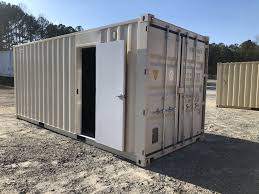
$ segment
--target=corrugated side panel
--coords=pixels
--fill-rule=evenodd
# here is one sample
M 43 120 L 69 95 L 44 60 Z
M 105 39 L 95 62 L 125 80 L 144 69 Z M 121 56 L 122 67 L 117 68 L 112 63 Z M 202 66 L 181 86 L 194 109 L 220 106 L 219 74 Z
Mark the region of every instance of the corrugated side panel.
M 15 47 L 14 61 L 16 68 L 16 82 L 17 114 L 18 115 L 61 129 L 72 132 L 75 127 L 75 93 L 76 95 L 75 86 L 75 40 L 74 36 L 66 36 L 66 37 L 47 40 L 36 42 Z
M 121 40 L 125 40 L 127 49 L 126 48 L 127 55 L 126 59 L 127 63 L 126 90 L 127 99 L 126 104 L 125 142 L 126 151 L 133 153 L 135 150 L 135 128 L 136 88 L 136 69 L 138 56 L 146 52 L 146 48 L 140 47 L 146 44 L 146 39 L 142 38 L 138 38 L 140 31 L 139 26 L 143 26 L 138 19 L 134 20 L 95 29 L 72 35 L 68 35 L 17 46 L 14 48 L 15 52 L 14 56 L 16 68 L 16 79 L 17 115 L 19 115 L 50 126 L 78 134 L 81 134 L 82 99 L 81 92 L 82 87 L 81 83 L 82 79 L 81 60 L 81 49 L 87 47 L 92 47 L 99 43 Z
M 233 62 L 231 63 L 219 63 L 217 67 L 218 67 L 217 74 L 217 98 L 216 105 L 219 107 L 247 108 L 259 108 L 259 62 Z

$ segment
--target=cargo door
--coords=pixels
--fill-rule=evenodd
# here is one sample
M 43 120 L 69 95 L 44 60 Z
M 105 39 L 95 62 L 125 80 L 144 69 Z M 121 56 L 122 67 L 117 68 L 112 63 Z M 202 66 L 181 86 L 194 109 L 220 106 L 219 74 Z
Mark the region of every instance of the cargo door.
M 179 77 L 179 65 L 180 47 L 179 34 L 169 32 L 169 29 L 162 29 L 156 26 L 149 26 L 149 59 L 150 65 L 148 70 L 147 91 L 147 105 L 148 109 L 146 117 L 147 121 L 146 130 L 146 154 L 150 154 L 171 146 L 177 143 L 177 125 L 178 111 L 177 113 L 178 95 L 176 92 L 177 84 Z
M 192 137 L 199 134 L 201 130 L 202 126 L 202 122 L 203 90 L 204 76 L 203 71 L 204 73 L 205 53 L 205 43 L 199 42 L 195 39 L 187 37 L 182 37 L 182 48 L 181 71 L 180 91 L 179 117 L 179 132 L 178 141 L 183 141 Z
M 96 45 L 96 138 L 96 142 L 97 142 L 110 147 L 118 150 L 123 151 L 124 147 L 124 114 L 125 92 L 125 45 L 123 40 L 105 43 L 101 43 Z
M 206 47 L 205 43 L 200 42 L 198 41 L 196 45 L 196 54 L 195 52 L 196 60 L 194 70 L 195 74 L 194 75 L 194 86 L 193 107 L 193 136 L 200 134 L 203 131 L 201 131 L 204 127 L 204 118 L 203 116 L 205 108 L 204 109 L 205 104 L 204 100 L 205 100 L 206 91 L 204 91 L 204 81 L 205 77 L 204 76 L 204 71 L 206 62 L 205 55 Z
M 171 33 L 168 32 L 166 39 L 166 49 L 164 54 L 165 56 L 165 66 L 164 89 L 164 101 L 163 112 L 164 124 L 162 137 L 163 139 L 162 147 L 163 149 L 176 144 L 177 142 L 177 129 L 178 111 L 178 107 L 177 103 L 178 103 L 179 94 L 177 93 L 177 89 L 180 75 L 179 72 L 179 68 L 180 68 L 179 64 L 180 52 L 181 48 L 179 34 Z

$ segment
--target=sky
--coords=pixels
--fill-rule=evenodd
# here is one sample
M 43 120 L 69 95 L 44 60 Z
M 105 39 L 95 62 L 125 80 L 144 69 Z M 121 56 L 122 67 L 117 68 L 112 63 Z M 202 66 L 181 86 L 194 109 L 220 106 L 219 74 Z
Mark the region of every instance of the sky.
M 65 25 L 70 25 L 74 27 L 81 25 L 84 29 L 88 29 L 123 21 L 137 18 L 146 13 L 150 13 L 154 15 L 158 18 L 200 34 L 205 35 L 210 37 L 210 42 L 229 44 L 241 43 L 246 40 L 254 40 L 259 39 L 259 0 L 184 0 L 119 0 L 36 0 L 3 0 L 13 4 L 22 5 L 25 11 L 37 17 L 42 15 L 55 24 L 61 23 Z

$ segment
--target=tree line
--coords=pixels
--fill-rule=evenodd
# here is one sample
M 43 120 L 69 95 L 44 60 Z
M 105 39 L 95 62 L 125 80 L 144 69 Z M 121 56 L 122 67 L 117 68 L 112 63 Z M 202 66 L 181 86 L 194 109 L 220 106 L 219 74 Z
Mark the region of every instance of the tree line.
M 16 5 L 8 4 L 4 2 L 0 2 L 0 50 L 11 50 L 13 46 L 20 43 L 24 43 L 38 40 L 57 36 L 75 32 L 78 31 L 82 31 L 83 29 L 80 25 L 74 28 L 70 26 L 66 26 L 62 24 L 57 25 L 50 22 L 42 16 L 40 16 L 37 18 L 25 12 L 20 6 Z
M 217 71 L 217 63 L 220 62 L 240 62 L 255 61 L 259 61 L 259 45 L 255 41 L 247 40 L 239 45 L 237 44 L 226 45 L 222 43 L 217 44 L 213 43 L 209 45 L 209 66 L 208 70 L 210 75 L 215 75 Z
M 57 25 L 50 22 L 42 16 L 35 18 L 34 16 L 27 13 L 19 6 L 5 3 L 6 2 L 0 2 L 0 50 L 11 50 L 13 45 L 20 43 L 24 43 L 42 39 L 48 38 L 84 30 L 80 25 L 74 28 L 70 26 L 66 26 L 62 24 Z M 213 43 L 209 45 L 210 52 L 209 53 L 209 66 L 208 70 L 210 75 L 215 75 L 217 71 L 217 62 L 231 62 L 254 61 L 259 60 L 259 45 L 255 42 L 248 40 L 239 45 L 238 44 L 226 45 L 222 43 L 217 44 Z

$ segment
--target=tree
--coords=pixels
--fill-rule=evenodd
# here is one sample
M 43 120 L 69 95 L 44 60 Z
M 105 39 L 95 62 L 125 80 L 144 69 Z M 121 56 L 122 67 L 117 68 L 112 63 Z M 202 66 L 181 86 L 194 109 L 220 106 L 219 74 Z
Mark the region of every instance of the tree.
M 82 26 L 77 26 L 75 30 L 72 26 L 66 26 L 62 24 L 56 25 L 48 21 L 45 17 L 41 16 L 36 19 L 35 17 L 26 13 L 20 6 L 8 4 L 4 2 L 0 2 L 0 50 L 8 50 L 12 49 L 12 46 L 20 43 L 24 43 L 46 38 L 48 38 L 60 35 L 71 33 L 82 30 Z
M 40 16 L 37 20 L 38 26 L 39 24 L 38 33 L 39 39 L 42 39 L 47 38 L 46 33 L 46 28 L 48 27 L 49 23 L 49 21 L 45 18 L 42 16 Z
M 259 56 L 259 46 L 254 42 L 250 40 L 248 40 L 244 42 L 240 45 L 240 53 L 244 61 L 253 61 L 258 60 Z
M 74 28 L 76 29 L 75 30 L 78 32 L 83 31 L 84 30 L 82 26 L 78 26 Z
M 232 62 L 253 61 L 258 61 L 259 59 L 259 45 L 254 42 L 250 40 L 248 40 L 239 45 L 235 44 L 229 45 L 229 46 L 222 43 L 216 44 L 214 43 L 210 44 L 209 61 L 209 70 L 208 68 L 209 74 L 213 74 L 215 75 L 217 71 L 217 63 L 220 62 Z
M 49 24 L 46 28 L 46 36 L 49 38 L 54 37 L 60 35 L 58 33 L 58 29 L 57 25 L 55 25 L 51 23 L 52 24 Z
M 25 23 L 27 31 L 27 40 L 31 42 L 32 41 L 36 39 L 37 39 L 37 34 L 35 34 L 40 27 L 40 26 L 37 21 L 35 17 L 31 15 L 30 16 L 26 16 L 25 19 Z

